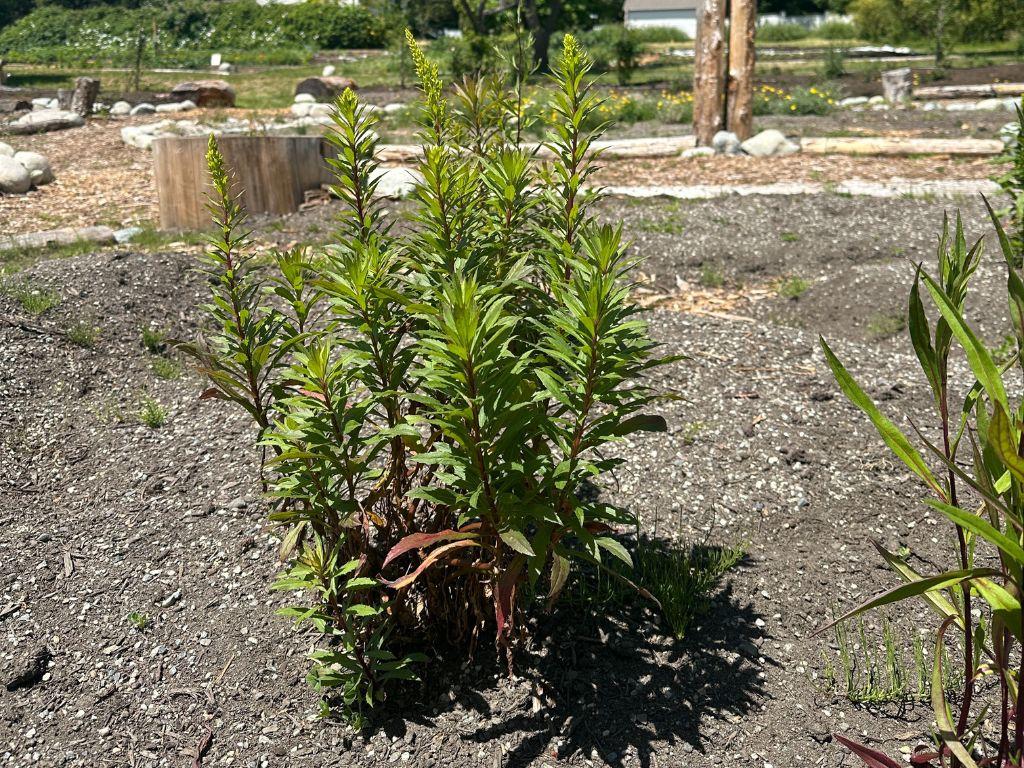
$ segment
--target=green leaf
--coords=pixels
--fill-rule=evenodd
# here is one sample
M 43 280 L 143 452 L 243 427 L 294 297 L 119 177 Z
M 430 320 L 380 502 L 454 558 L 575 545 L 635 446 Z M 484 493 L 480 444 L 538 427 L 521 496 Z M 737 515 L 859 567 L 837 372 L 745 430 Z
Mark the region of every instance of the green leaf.
M 931 691 L 931 699 L 940 738 L 953 755 L 959 760 L 963 768 L 978 768 L 976 763 L 956 736 L 950 716 L 945 692 L 943 687 L 944 677 L 942 670 L 942 661 L 945 654 L 944 637 L 945 631 L 949 624 L 947 620 L 937 635 L 933 667 Z
M 632 559 L 628 552 L 621 543 L 614 539 L 609 537 L 596 537 L 595 542 L 598 546 L 608 552 L 631 568 L 633 567 Z
M 667 424 L 665 418 L 659 415 L 638 414 L 626 419 L 618 424 L 612 431 L 612 434 L 620 436 L 626 435 L 637 431 L 654 432 L 667 432 Z
M 873 542 L 876 549 L 891 567 L 907 582 L 919 582 L 924 578 L 903 560 L 887 550 L 878 541 Z M 923 599 L 943 618 L 956 617 L 961 627 L 963 621 L 957 608 L 939 591 L 930 591 L 922 594 Z
M 570 564 L 568 558 L 556 552 L 552 556 L 552 561 L 550 579 L 550 587 L 547 600 L 548 610 L 552 606 L 565 586 L 570 569 Z
M 942 289 L 933 279 L 926 274 L 922 273 L 925 284 L 937 307 L 965 351 L 971 370 L 984 388 L 990 400 L 1008 409 L 1007 398 L 1000 373 L 985 345 L 980 341 L 964 320 L 959 311 Z
M 957 525 L 985 539 L 997 547 L 1002 554 L 1016 562 L 1020 566 L 1024 566 L 1024 550 L 1019 543 L 997 529 L 982 517 L 945 503 L 934 500 L 926 500 L 927 504 L 941 512 Z
M 346 613 L 360 617 L 370 617 L 378 615 L 382 610 L 379 608 L 364 604 L 354 604 L 346 607 Z
M 499 536 L 504 543 L 517 552 L 531 557 L 535 556 L 534 551 L 526 537 L 521 531 L 511 529 L 499 532 Z
M 988 428 L 988 443 L 1007 470 L 1020 482 L 1024 482 L 1024 459 L 1017 452 L 1017 436 L 1006 412 L 1001 405 L 996 404 Z
M 823 337 L 819 337 L 820 344 L 830 368 L 840 388 L 850 401 L 864 412 L 872 422 L 886 444 L 904 463 L 941 497 L 945 498 L 945 492 L 936 480 L 920 455 L 899 429 L 883 415 L 850 375 L 825 341 Z

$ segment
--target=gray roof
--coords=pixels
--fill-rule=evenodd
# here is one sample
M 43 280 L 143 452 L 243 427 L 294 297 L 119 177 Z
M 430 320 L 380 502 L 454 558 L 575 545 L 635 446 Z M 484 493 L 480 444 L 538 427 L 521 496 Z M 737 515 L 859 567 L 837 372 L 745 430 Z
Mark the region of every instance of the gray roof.
M 701 0 L 625 0 L 624 7 L 624 11 L 628 12 L 633 11 L 669 11 L 680 10 L 693 11 L 697 9 Z

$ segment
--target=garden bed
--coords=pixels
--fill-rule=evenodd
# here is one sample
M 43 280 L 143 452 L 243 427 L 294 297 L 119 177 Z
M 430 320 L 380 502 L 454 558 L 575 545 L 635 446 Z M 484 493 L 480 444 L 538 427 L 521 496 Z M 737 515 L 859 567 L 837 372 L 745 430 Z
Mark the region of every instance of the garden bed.
M 929 531 L 938 513 L 928 514 L 865 420 L 838 395 L 815 343 L 821 330 L 889 414 L 917 413 L 929 402 L 923 385 L 902 376 L 913 358 L 898 329 L 875 318 L 902 315 L 910 260 L 931 262 L 943 206 L 930 200 L 873 200 L 821 195 L 815 198 L 735 198 L 696 202 L 608 200 L 601 216 L 622 222 L 644 262 L 641 287 L 661 292 L 758 290 L 758 300 L 737 299 L 728 318 L 657 310 L 649 314 L 654 337 L 687 358 L 660 371 L 658 385 L 682 395 L 665 407 L 670 431 L 622 446 L 628 463 L 603 493 L 640 513 L 645 532 L 686 545 L 745 546 L 749 555 L 726 578 L 707 612 L 681 641 L 672 638 L 650 610 L 638 605 L 595 619 L 565 603 L 540 621 L 533 662 L 524 656 L 515 678 L 505 678 L 486 643 L 470 663 L 433 666 L 424 685 L 412 685 L 361 734 L 316 716 L 316 699 L 303 680 L 312 639 L 272 612 L 285 598 L 268 590 L 278 543 L 266 525 L 246 419 L 198 398 L 203 383 L 143 347 L 141 328 L 159 328 L 184 339 L 195 335 L 207 287 L 194 270 L 194 252 L 141 253 L 123 247 L 37 264 L 14 276 L 0 299 L 0 574 L 0 669 L 4 681 L 28 652 L 47 645 L 54 656 L 45 678 L 28 689 L 0 692 L 0 754 L 10 766 L 182 765 L 202 751 L 204 765 L 618 766 L 849 765 L 830 735 L 845 732 L 895 753 L 928 736 L 932 712 L 904 701 L 886 706 L 892 719 L 855 706 L 821 679 L 824 654 L 835 656 L 831 636 L 809 637 L 833 609 L 850 606 L 893 582 L 868 540 L 913 547 L 914 557 L 946 562 Z M 989 258 L 981 268 L 968 312 L 997 341 L 1003 305 L 991 300 L 1002 270 Z M 281 242 L 309 238 L 329 226 L 333 204 L 285 220 L 259 223 L 260 237 Z M 970 236 L 988 230 L 977 201 L 963 207 Z M 154 429 L 139 422 L 147 400 L 158 403 L 167 422 Z M 21 290 L 52 304 L 38 316 L 26 311 Z M 931 622 L 915 605 L 906 620 Z

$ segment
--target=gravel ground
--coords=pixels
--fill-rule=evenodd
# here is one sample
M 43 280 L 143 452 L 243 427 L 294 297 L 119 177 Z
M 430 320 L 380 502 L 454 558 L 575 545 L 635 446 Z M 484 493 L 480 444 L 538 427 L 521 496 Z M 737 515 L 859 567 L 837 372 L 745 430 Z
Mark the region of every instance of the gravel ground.
M 890 414 L 921 414 L 928 401 L 905 340 L 867 335 L 855 318 L 903 301 L 908 259 L 929 258 L 941 207 L 927 200 L 742 198 L 691 203 L 606 201 L 602 214 L 622 222 L 645 258 L 645 283 L 667 292 L 700 280 L 705 264 L 717 265 L 727 286 L 771 285 L 781 274 L 806 274 L 813 285 L 796 300 L 773 296 L 737 308 L 738 319 L 652 310 L 651 331 L 669 352 L 689 357 L 658 372 L 658 384 L 681 395 L 665 406 L 670 431 L 622 446 L 628 463 L 604 492 L 640 513 L 645 531 L 688 543 L 747 545 L 749 553 L 685 641 L 673 640 L 646 610 L 628 611 L 593 620 L 566 606 L 537 622 L 535 644 L 512 679 L 503 677 L 486 651 L 469 664 L 444 663 L 361 735 L 317 717 L 302 658 L 315 640 L 272 613 L 283 598 L 267 589 L 276 565 L 276 540 L 266 527 L 246 420 L 197 397 L 203 384 L 194 374 L 161 380 L 140 340 L 140 327 L 154 325 L 186 338 L 195 333 L 205 290 L 190 254 L 111 251 L 38 264 L 15 279 L 60 294 L 61 304 L 30 318 L 10 295 L 0 294 L 0 649 L 0 681 L 6 681 L 46 647 L 44 679 L 30 687 L 0 692 L 0 766 L 189 766 L 200 752 L 203 766 L 644 766 L 850 766 L 830 735 L 840 731 L 897 752 L 928 736 L 929 710 L 906 703 L 868 712 L 822 682 L 822 653 L 833 653 L 828 639 L 809 637 L 832 609 L 848 606 L 892 583 L 868 540 L 913 547 L 913 561 L 945 562 L 934 518 L 861 417 L 835 393 L 815 342 L 820 329 Z M 330 219 L 331 205 L 271 228 L 282 241 Z M 144 395 L 157 399 L 167 410 L 167 424 L 150 430 L 135 417 Z M 93 350 L 72 345 L 64 330 L 82 321 L 103 329 Z M 1002 308 L 980 292 L 984 331 L 997 340 Z M 981 232 L 980 209 L 966 204 L 968 232 Z M 995 286 L 999 271 L 990 258 L 977 283 Z M 923 612 L 908 611 L 909 626 L 932 624 Z M 145 631 L 131 625 L 132 612 L 149 617 Z

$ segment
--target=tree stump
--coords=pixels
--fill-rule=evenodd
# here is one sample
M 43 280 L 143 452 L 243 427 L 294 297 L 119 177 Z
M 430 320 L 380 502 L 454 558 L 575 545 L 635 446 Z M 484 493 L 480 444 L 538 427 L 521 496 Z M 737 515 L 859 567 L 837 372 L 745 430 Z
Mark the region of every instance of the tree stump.
M 241 194 L 241 205 L 249 213 L 284 214 L 297 211 L 304 201 L 306 190 L 317 189 L 331 178 L 325 158 L 334 154 L 325 140 L 317 136 L 218 136 L 218 144 L 230 173 L 235 191 Z M 160 138 L 153 143 L 154 162 L 161 226 L 167 229 L 208 229 L 212 221 L 206 206 L 212 183 L 206 166 L 207 136 Z
M 884 97 L 891 103 L 897 103 L 910 99 L 912 90 L 912 74 L 910 68 L 901 68 L 893 70 L 884 71 L 881 76 Z
M 100 81 L 89 77 L 78 77 L 75 82 L 74 90 L 59 89 L 57 96 L 59 109 L 74 112 L 83 117 L 89 116 L 92 112 L 94 103 L 98 95 L 100 87 Z
M 756 0 L 732 0 L 731 7 L 729 49 L 729 72 L 727 98 L 727 130 L 733 132 L 742 142 L 751 136 L 753 123 L 753 87 L 755 63 Z
M 695 46 L 694 81 L 694 110 L 693 125 L 698 146 L 710 146 L 714 135 L 722 128 L 723 96 L 724 5 L 726 0 L 704 0 L 698 16 L 698 34 Z

